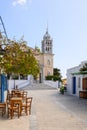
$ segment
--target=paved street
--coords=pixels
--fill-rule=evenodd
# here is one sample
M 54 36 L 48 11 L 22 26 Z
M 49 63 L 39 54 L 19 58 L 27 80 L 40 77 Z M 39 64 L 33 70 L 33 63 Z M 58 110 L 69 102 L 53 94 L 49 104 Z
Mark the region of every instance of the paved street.
M 46 85 L 40 84 L 34 84 L 34 85 L 30 87 L 31 86 L 24 88 L 28 91 L 28 95 L 33 97 L 32 108 L 32 110 L 31 115 L 27 116 L 23 116 L 18 119 L 18 118 L 11 119 L 7 119 L 6 115 L 4 118 L 0 117 L 0 130 L 38 130 L 87 130 L 87 99 L 80 99 L 76 97 L 67 95 L 68 94 L 61 95 L 58 91 L 58 90 L 53 88 L 53 89 Z
M 33 96 L 32 113 L 29 119 L 30 121 L 30 129 L 28 130 L 87 130 L 87 100 L 85 99 L 80 99 L 73 96 L 69 96 L 65 94 L 66 95 L 62 95 L 55 89 L 49 89 L 49 87 L 41 90 L 41 87 L 38 84 L 38 91 L 34 90 L 30 90 L 29 93 L 30 96 Z M 40 90 L 39 91 L 39 86 L 40 88 Z

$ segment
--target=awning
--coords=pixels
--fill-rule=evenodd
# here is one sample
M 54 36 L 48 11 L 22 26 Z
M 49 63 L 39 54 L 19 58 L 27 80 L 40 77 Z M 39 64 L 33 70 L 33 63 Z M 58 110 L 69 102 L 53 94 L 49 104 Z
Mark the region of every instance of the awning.
M 80 71 L 72 73 L 72 75 L 80 75 L 87 74 L 87 71 Z

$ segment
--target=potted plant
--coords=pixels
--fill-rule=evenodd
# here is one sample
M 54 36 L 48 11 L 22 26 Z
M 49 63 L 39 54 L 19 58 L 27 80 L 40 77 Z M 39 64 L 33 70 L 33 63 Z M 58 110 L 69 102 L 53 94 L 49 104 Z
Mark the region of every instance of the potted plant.
M 61 86 L 60 89 L 60 93 L 63 94 L 64 94 L 64 86 Z

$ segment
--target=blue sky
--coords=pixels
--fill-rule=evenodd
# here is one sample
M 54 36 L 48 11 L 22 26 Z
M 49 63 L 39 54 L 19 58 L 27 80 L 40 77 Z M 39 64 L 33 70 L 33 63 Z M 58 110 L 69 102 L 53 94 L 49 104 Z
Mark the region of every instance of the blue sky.
M 40 49 L 41 47 L 41 42 L 46 31 L 47 25 L 48 22 L 48 30 L 53 40 L 53 44 L 54 62 L 54 66 L 55 68 L 59 68 L 61 71 L 62 76 L 65 78 L 67 69 L 79 65 L 82 61 L 87 60 L 87 0 L 1 0 L 0 3 L 0 14 L 4 22 L 8 37 L 11 39 L 14 37 L 19 40 L 24 34 L 24 38 L 28 43 L 28 45 L 34 48 L 36 44 Z

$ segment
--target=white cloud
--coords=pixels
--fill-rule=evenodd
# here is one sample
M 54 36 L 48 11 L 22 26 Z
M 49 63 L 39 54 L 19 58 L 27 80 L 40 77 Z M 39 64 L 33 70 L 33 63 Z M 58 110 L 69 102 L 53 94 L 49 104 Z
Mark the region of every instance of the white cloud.
M 28 1 L 30 4 L 32 0 L 14 0 L 12 4 L 13 6 L 20 5 L 25 5 Z

